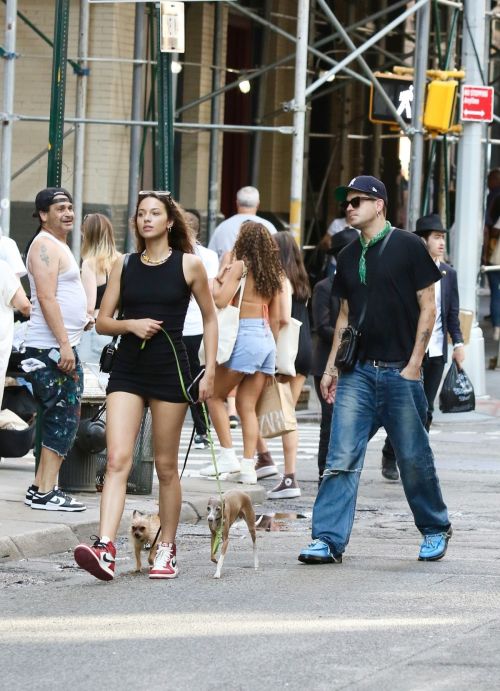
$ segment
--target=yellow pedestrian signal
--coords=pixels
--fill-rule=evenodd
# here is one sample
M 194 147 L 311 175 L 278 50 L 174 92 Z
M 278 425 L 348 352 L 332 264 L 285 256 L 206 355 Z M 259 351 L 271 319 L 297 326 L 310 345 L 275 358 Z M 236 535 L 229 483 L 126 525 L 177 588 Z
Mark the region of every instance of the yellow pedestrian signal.
M 451 79 L 446 81 L 435 79 L 428 84 L 423 123 L 426 129 L 431 133 L 447 133 L 452 127 L 457 96 L 458 81 Z

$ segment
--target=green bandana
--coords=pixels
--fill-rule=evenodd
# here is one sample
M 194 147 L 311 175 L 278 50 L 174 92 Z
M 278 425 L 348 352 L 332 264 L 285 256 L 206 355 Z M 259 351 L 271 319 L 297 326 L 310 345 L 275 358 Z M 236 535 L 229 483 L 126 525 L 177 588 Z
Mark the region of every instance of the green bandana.
M 360 236 L 360 241 L 362 248 L 359 264 L 359 276 L 361 283 L 366 284 L 366 261 L 365 256 L 368 248 L 374 245 L 385 237 L 391 229 L 391 224 L 387 220 L 384 228 L 375 236 L 370 240 L 366 243 L 361 233 Z

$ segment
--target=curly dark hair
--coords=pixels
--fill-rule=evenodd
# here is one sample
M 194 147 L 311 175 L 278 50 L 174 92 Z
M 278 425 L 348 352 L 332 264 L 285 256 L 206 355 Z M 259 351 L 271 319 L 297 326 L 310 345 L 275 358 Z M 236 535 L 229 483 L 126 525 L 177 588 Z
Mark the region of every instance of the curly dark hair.
M 243 260 L 248 269 L 252 272 L 257 293 L 266 298 L 272 298 L 281 288 L 281 281 L 284 271 L 270 233 L 263 224 L 252 221 L 246 221 L 241 226 L 233 251 L 233 256 L 238 260 Z
M 276 244 L 279 251 L 279 255 L 284 271 L 290 282 L 296 299 L 302 302 L 306 302 L 311 295 L 310 283 L 299 248 L 292 233 L 288 231 L 281 231 L 273 236 L 273 240 Z
M 168 219 L 174 221 L 169 236 L 169 244 L 172 248 L 187 253 L 194 253 L 194 249 L 189 228 L 183 211 L 179 204 L 174 200 L 169 192 L 148 191 L 139 193 L 134 215 L 131 220 L 131 226 L 135 234 L 137 251 L 142 252 L 145 248 L 145 243 L 144 239 L 139 233 L 137 227 L 137 216 L 140 203 L 147 197 L 152 197 L 161 201 L 167 211 Z

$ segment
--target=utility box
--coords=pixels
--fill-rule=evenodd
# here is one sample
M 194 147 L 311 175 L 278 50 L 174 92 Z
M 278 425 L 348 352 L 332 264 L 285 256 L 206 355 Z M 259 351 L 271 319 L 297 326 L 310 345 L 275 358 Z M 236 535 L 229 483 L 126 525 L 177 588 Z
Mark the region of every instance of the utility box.
M 458 82 L 455 80 L 432 80 L 427 87 L 427 94 L 424 113 L 423 123 L 426 129 L 432 132 L 439 133 L 445 133 L 449 131 L 453 123 L 457 94 Z

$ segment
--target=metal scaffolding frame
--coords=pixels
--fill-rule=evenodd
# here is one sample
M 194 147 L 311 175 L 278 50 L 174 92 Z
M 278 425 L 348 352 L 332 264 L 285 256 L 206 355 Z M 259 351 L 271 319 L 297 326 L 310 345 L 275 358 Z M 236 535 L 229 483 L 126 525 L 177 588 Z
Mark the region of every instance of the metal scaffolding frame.
M 52 125 L 58 117 L 55 145 L 49 151 L 50 180 L 57 180 L 57 167 L 64 134 L 64 123 L 75 124 L 75 170 L 82 167 L 85 125 L 125 125 L 131 128 L 129 191 L 129 208 L 137 190 L 139 172 L 137 166 L 140 135 L 145 129 L 158 130 L 163 139 L 159 147 L 160 153 L 167 155 L 160 163 L 160 176 L 155 178 L 161 187 L 171 180 L 172 131 L 194 132 L 206 130 L 211 132 L 210 179 L 209 187 L 208 216 L 214 220 L 217 206 L 216 159 L 218 131 L 234 131 L 250 133 L 273 132 L 292 136 L 294 143 L 291 191 L 291 218 L 296 237 L 300 237 L 303 222 L 301 208 L 297 219 L 297 198 L 302 203 L 302 186 L 303 174 L 303 157 L 297 156 L 297 144 L 306 138 L 304 111 L 308 103 L 315 100 L 319 88 L 332 76 L 342 74 L 367 86 L 373 84 L 378 91 L 382 88 L 361 55 L 372 47 L 377 48 L 377 42 L 415 13 L 419 19 L 430 13 L 430 5 L 441 5 L 463 10 L 462 3 L 449 0 L 417 0 L 410 8 L 407 0 L 400 0 L 344 28 L 325 0 L 317 0 L 312 17 L 320 16 L 334 27 L 332 34 L 312 44 L 307 42 L 303 50 L 304 24 L 309 18 L 309 0 L 298 0 L 298 18 L 296 35 L 287 32 L 268 19 L 232 0 L 225 0 L 215 5 L 218 10 L 223 3 L 242 15 L 287 39 L 295 46 L 295 50 L 272 64 L 263 66 L 244 75 L 245 79 L 253 80 L 296 59 L 296 74 L 300 73 L 300 79 L 296 79 L 294 97 L 283 109 L 294 112 L 294 126 L 226 125 L 219 122 L 220 114 L 217 104 L 223 94 L 238 87 L 239 80 L 221 87 L 215 77 L 222 68 L 220 56 L 214 55 L 214 80 L 211 92 L 175 110 L 175 118 L 209 99 L 212 103 L 211 123 L 174 121 L 171 112 L 168 60 L 160 60 L 157 69 L 159 76 L 159 122 L 140 118 L 138 95 L 141 91 L 141 66 L 146 63 L 143 46 L 135 45 L 133 60 L 127 60 L 133 65 L 134 77 L 131 120 L 87 118 L 85 114 L 85 85 L 89 62 L 100 58 L 87 55 L 88 21 L 82 12 L 80 16 L 80 42 L 76 64 L 79 83 L 75 118 L 63 117 L 60 97 L 61 75 L 69 58 L 63 49 L 64 26 L 60 26 L 63 35 L 56 39 L 53 49 L 56 79 L 53 83 L 54 109 L 52 117 L 26 115 L 13 112 L 14 63 L 15 51 L 15 20 L 5 32 L 6 52 L 3 56 L 7 64 L 4 73 L 4 93 L 2 119 L 2 170 L 0 174 L 0 215 L 3 232 L 9 234 L 8 202 L 10 198 L 12 125 L 17 121 L 48 121 Z M 412 179 L 416 184 L 411 196 L 410 226 L 421 208 L 418 196 L 420 189 L 418 172 L 423 168 L 422 156 L 423 132 L 417 120 L 409 126 L 399 117 L 393 103 L 387 103 L 403 132 L 413 138 Z M 359 28 L 404 8 L 403 12 L 356 47 L 351 37 L 359 39 Z M 302 50 L 328 67 L 324 74 L 307 86 L 307 72 L 301 67 L 305 61 Z M 346 43 L 349 53 L 343 60 L 336 61 L 323 49 L 338 39 Z M 75 204 L 81 215 L 81 178 L 75 178 Z M 426 76 L 416 67 L 415 82 L 416 93 L 422 91 Z M 144 19 L 144 5 L 136 4 L 136 37 L 140 34 L 138 18 Z M 3 0 L 10 15 L 16 16 L 17 0 Z M 365 77 L 347 66 L 354 60 L 360 62 Z M 56 6 L 64 13 L 68 0 L 56 0 Z M 383 50 L 384 57 L 392 62 L 398 57 Z M 65 20 L 55 19 L 56 30 Z M 81 0 L 81 7 L 89 6 L 88 0 Z M 49 39 L 38 31 L 42 38 L 50 43 Z M 77 255 L 80 247 L 72 247 Z M 382 89 L 382 98 L 389 101 Z

